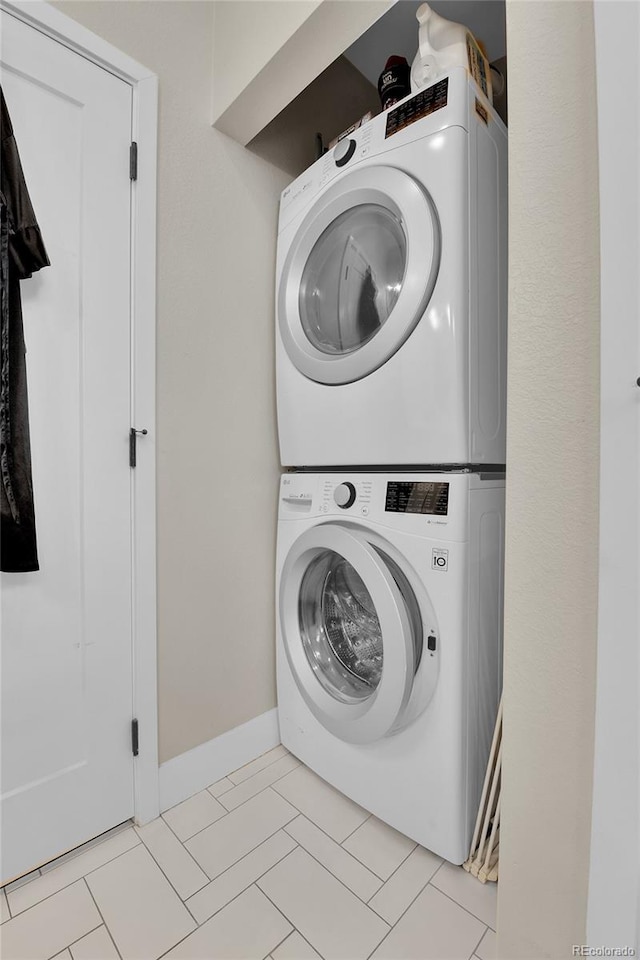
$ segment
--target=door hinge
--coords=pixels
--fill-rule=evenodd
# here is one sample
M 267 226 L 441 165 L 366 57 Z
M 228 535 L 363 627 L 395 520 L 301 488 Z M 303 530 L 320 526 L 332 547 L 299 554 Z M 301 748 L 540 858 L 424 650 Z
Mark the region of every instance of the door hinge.
M 131 722 L 131 737 L 132 753 L 134 757 L 138 756 L 139 750 L 139 738 L 138 719 L 134 718 Z
M 132 427 L 129 434 L 129 464 L 131 468 L 135 468 L 137 464 L 137 434 L 146 435 L 148 433 L 147 429 L 138 430 Z
M 137 180 L 138 170 L 138 147 L 137 142 L 132 142 L 130 146 L 130 168 L 129 172 L 130 178 L 133 181 Z

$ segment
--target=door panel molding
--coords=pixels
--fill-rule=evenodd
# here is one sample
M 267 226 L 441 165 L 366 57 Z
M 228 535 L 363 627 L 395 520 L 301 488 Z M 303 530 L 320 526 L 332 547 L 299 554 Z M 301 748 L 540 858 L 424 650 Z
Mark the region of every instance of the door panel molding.
M 24 22 L 128 83 L 132 87 L 133 106 L 131 139 L 138 144 L 138 176 L 131 184 L 131 386 L 132 426 L 147 429 L 147 434 L 138 445 L 137 468 L 131 471 L 132 510 L 132 560 L 133 716 L 137 717 L 139 729 L 139 753 L 134 764 L 135 820 L 142 825 L 159 815 L 157 687 L 156 560 L 156 475 L 155 372 L 156 306 L 155 301 L 156 271 L 156 199 L 158 80 L 156 75 L 75 21 L 41 1 L 21 3 L 0 0 L 0 9 Z

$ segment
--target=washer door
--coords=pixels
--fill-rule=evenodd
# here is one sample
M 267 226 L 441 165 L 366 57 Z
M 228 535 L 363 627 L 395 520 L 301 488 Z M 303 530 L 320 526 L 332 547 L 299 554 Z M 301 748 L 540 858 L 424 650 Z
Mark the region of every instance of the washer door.
M 406 340 L 424 313 L 435 285 L 440 259 L 440 234 L 437 216 L 429 197 L 413 178 L 396 168 L 370 167 L 347 175 L 327 191 L 306 214 L 295 235 L 282 271 L 278 297 L 279 328 L 288 355 L 299 371 L 308 378 L 326 384 L 343 384 L 361 379 L 385 363 Z
M 369 543 L 362 531 L 327 522 L 309 530 L 299 537 L 289 552 L 282 571 L 280 594 L 280 612 L 283 643 L 292 673 L 308 707 L 327 730 L 347 742 L 371 743 L 389 734 L 398 723 L 410 697 L 414 679 L 422 653 L 422 624 L 418 603 L 404 574 L 389 556 Z

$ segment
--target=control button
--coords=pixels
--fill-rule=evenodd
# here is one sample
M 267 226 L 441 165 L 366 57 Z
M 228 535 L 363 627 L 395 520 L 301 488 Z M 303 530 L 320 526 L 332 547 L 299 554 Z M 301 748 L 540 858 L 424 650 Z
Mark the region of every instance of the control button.
M 337 144 L 334 150 L 333 155 L 336 166 L 341 167 L 347 164 L 353 155 L 356 149 L 356 141 L 352 139 L 345 139 Z
M 334 491 L 334 500 L 338 507 L 345 509 L 353 505 L 356 498 L 356 491 L 354 485 L 349 482 L 345 482 L 336 487 Z
M 369 513 L 369 508 L 365 506 L 364 505 L 361 509 L 361 511 L 362 515 L 367 516 Z
M 433 634 L 427 637 L 427 647 L 429 651 L 435 651 L 436 647 L 436 638 Z

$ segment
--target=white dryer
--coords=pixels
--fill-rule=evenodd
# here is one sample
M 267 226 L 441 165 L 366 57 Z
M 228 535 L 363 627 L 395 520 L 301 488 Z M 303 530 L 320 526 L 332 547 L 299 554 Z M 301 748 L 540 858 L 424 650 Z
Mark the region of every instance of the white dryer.
M 277 556 L 277 682 L 280 731 L 283 744 L 325 780 L 384 821 L 452 863 L 461 863 L 468 855 L 501 689 L 504 480 L 494 474 L 446 473 L 412 474 L 290 473 L 281 479 Z
M 505 460 L 505 405 L 507 276 L 507 130 L 462 67 L 364 125 L 320 159 L 283 192 L 280 207 L 276 279 L 276 367 L 278 422 L 282 464 L 295 466 L 453 464 L 502 464 Z

